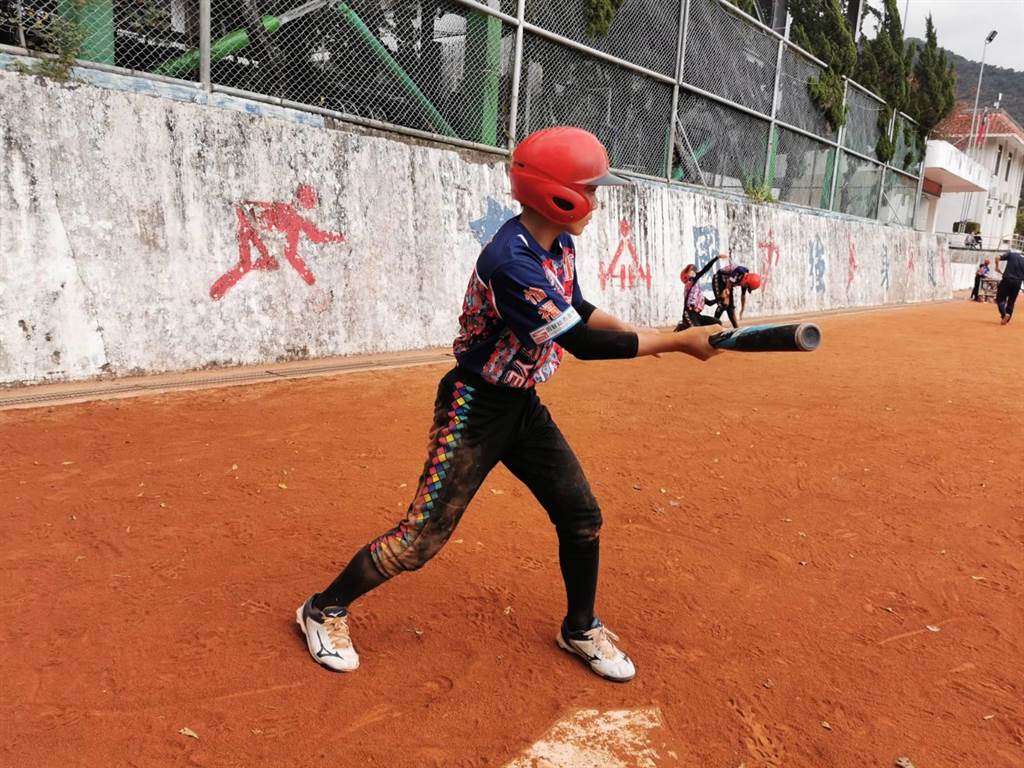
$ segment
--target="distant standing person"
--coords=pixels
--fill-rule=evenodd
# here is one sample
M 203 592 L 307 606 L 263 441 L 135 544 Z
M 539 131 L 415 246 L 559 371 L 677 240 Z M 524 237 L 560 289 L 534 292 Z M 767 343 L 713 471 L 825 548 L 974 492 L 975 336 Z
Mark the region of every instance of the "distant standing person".
M 761 283 L 761 277 L 744 266 L 730 264 L 720 269 L 712 278 L 712 287 L 718 305 L 714 316 L 716 321 L 726 312 L 734 329 L 739 327 L 735 311 L 734 290 L 737 286 L 741 288 L 741 298 L 740 319 L 745 312 L 746 294 L 760 287 Z
M 717 324 L 715 319 L 701 314 L 707 302 L 699 282 L 704 275 L 722 256 L 716 256 L 698 271 L 694 264 L 687 265 L 681 273 L 680 278 L 684 286 L 684 311 L 681 319 L 673 331 L 679 331 L 696 326 Z
M 979 295 L 981 282 L 983 278 L 989 274 L 990 268 L 990 260 L 986 258 L 979 266 L 976 272 L 973 289 L 971 294 L 970 299 L 979 302 L 982 300 Z
M 996 259 L 996 271 L 1002 275 L 997 292 L 996 299 L 997 305 L 1001 318 L 1001 324 L 1006 325 L 1011 321 L 1016 300 L 1024 281 L 1024 254 L 1018 251 L 1009 250 Z M 1007 268 L 1004 273 L 1000 266 L 1001 261 L 1007 261 Z

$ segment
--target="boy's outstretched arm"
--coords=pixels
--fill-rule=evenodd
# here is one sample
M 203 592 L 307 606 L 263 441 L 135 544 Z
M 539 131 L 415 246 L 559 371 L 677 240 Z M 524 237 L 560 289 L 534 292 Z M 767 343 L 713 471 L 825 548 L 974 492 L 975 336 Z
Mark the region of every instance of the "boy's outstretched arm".
M 574 356 L 582 360 L 623 359 L 674 352 L 680 352 L 704 360 L 720 352 L 708 343 L 708 337 L 722 330 L 720 325 L 694 327 L 677 333 L 661 333 L 650 331 L 639 332 L 598 329 L 584 323 L 580 323 L 557 337 L 557 343 Z

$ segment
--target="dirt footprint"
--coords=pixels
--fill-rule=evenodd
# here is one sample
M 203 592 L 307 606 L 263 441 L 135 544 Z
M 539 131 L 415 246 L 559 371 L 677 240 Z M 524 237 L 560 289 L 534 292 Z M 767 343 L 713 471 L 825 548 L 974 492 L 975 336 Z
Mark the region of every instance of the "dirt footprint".
M 743 742 L 752 761 L 751 768 L 783 768 L 785 757 L 785 750 L 781 742 L 772 736 L 767 727 L 759 721 L 751 706 L 745 706 L 733 698 L 729 703 L 748 730 L 748 735 L 743 736 Z

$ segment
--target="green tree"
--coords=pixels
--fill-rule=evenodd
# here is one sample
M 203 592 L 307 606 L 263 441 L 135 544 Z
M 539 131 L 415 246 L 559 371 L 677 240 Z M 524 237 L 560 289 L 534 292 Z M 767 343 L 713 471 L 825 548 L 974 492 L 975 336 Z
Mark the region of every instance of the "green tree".
M 846 122 L 846 108 L 843 100 L 844 78 L 852 76 L 857 63 L 857 49 L 853 33 L 847 21 L 843 4 L 838 0 L 790 0 L 789 9 L 792 20 L 790 35 L 794 42 L 828 64 L 829 68 L 819 77 L 809 81 L 808 88 L 813 101 L 832 126 L 837 129 Z
M 623 0 L 585 0 L 585 7 L 587 30 L 588 35 L 599 38 L 606 37 Z
M 886 103 L 879 113 L 878 122 L 880 137 L 876 146 L 876 156 L 883 162 L 891 161 L 895 148 L 894 137 L 889 137 L 889 128 L 894 112 L 907 110 L 910 99 L 910 72 L 916 48 L 912 42 L 904 45 L 903 29 L 896 0 L 884 0 L 884 6 L 881 13 L 874 9 L 868 9 L 880 21 L 876 37 L 870 40 L 862 38 L 857 66 L 857 81 L 883 98 Z
M 936 31 L 930 14 L 927 19 L 926 40 L 918 55 L 914 67 L 908 112 L 918 123 L 919 129 L 915 137 L 918 153 L 922 154 L 927 136 L 935 126 L 952 111 L 956 100 L 957 78 L 953 65 L 948 62 L 945 51 L 938 46 Z

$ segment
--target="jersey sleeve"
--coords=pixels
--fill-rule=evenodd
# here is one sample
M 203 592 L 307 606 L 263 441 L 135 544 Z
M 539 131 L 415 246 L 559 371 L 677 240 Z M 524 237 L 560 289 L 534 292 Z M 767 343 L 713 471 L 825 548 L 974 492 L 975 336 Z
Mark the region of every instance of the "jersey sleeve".
M 570 305 L 561 294 L 553 289 L 540 265 L 530 262 L 525 262 L 504 266 L 491 276 L 489 287 L 495 310 L 525 348 L 531 348 L 553 340 L 583 320 L 576 308 Z

